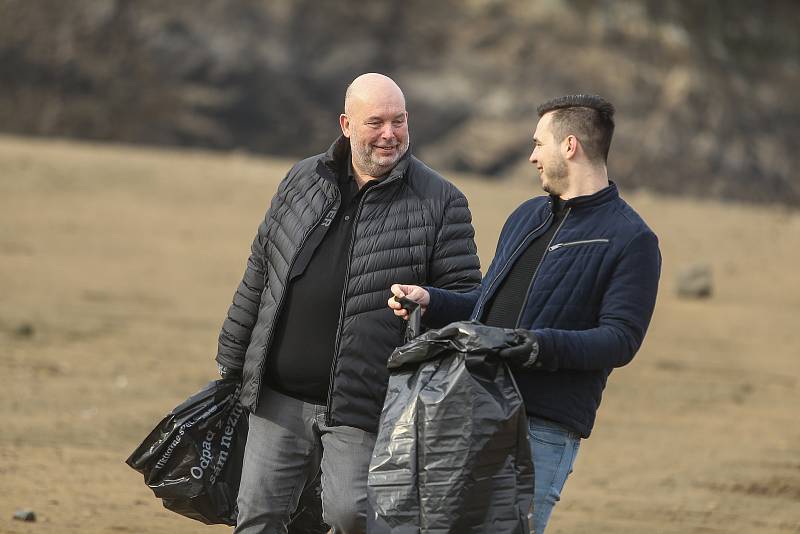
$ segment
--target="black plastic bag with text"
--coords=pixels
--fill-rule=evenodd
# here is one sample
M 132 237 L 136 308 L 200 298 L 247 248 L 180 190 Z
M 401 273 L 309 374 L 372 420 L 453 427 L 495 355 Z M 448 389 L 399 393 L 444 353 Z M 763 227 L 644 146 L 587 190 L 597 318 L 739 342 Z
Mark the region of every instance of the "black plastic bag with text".
M 234 379 L 223 379 L 210 382 L 200 391 L 179 405 L 160 422 L 126 461 L 129 466 L 143 474 L 145 482 L 168 509 L 204 523 L 234 525 L 236 521 L 236 503 L 248 426 L 247 415 L 238 398 L 241 382 Z
M 126 461 L 128 465 L 144 475 L 145 482 L 162 501 L 167 509 L 207 524 L 235 525 L 237 516 L 236 504 L 248 431 L 248 416 L 239 400 L 240 379 L 221 379 L 209 383 L 200 391 L 182 403 L 163 419 Z M 320 479 L 319 475 L 304 489 L 288 529 L 289 534 L 325 534 L 329 529 L 322 519 Z

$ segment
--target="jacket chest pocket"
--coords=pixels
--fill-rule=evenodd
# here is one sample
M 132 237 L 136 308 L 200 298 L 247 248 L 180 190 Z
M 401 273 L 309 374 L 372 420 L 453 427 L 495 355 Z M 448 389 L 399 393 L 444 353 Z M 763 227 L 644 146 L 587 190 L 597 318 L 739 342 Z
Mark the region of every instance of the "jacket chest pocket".
M 597 238 L 593 239 L 579 240 L 556 243 L 548 247 L 548 252 L 553 252 L 558 250 L 572 247 L 591 246 L 608 246 L 611 240 L 607 238 Z
M 569 287 L 572 295 L 578 302 L 582 302 L 587 309 L 591 309 L 591 304 L 601 298 L 603 283 L 609 264 L 613 259 L 610 254 L 612 250 L 610 238 L 596 238 L 592 239 L 569 240 L 559 241 L 549 246 L 544 259 L 548 267 L 543 271 L 547 276 L 539 276 L 544 286 L 550 286 L 550 291 L 555 291 L 557 287 Z

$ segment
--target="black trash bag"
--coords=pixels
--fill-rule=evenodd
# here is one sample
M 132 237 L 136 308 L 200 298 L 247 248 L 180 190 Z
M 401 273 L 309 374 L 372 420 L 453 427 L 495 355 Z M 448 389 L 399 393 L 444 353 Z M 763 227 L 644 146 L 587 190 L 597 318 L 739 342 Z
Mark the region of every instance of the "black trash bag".
M 241 383 L 238 379 L 221 379 L 209 383 L 200 391 L 182 403 L 163 419 L 126 461 L 129 466 L 143 474 L 146 483 L 167 509 L 207 524 L 235 525 L 237 508 L 236 503 L 248 428 L 247 414 L 238 399 Z
M 128 465 L 143 474 L 146 483 L 167 509 L 207 524 L 224 524 L 232 526 L 236 524 L 237 510 L 236 503 L 248 430 L 247 414 L 239 400 L 241 380 L 232 378 L 213 381 L 181 404 L 163 419 L 126 461 Z M 322 519 L 320 475 L 318 475 L 304 490 L 289 526 L 289 534 L 325 534 L 329 528 Z
M 438 330 L 429 331 L 394 351 L 387 362 L 391 373 L 368 477 L 368 492 L 375 530 L 396 533 L 459 533 L 526 534 L 530 532 L 528 517 L 532 507 L 534 473 L 527 433 L 527 417 L 520 393 L 508 367 L 496 354 L 499 350 L 517 345 L 522 341 L 513 330 L 489 327 L 476 322 L 456 322 Z

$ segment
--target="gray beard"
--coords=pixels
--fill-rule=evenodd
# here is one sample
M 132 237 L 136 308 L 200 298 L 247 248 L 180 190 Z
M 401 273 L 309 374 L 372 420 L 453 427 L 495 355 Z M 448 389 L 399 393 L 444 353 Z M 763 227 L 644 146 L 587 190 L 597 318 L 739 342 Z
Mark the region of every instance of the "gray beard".
M 404 156 L 408 149 L 407 143 L 405 146 L 401 146 L 397 159 L 388 166 L 381 165 L 371 159 L 369 154 L 351 148 L 360 168 L 371 177 L 381 177 L 387 174 L 396 166 L 400 159 Z

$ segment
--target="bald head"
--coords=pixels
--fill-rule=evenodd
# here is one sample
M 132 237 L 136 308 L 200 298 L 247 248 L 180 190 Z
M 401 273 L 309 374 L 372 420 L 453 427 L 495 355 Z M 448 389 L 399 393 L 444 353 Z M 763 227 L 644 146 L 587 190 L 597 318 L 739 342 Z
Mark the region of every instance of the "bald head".
M 346 91 L 344 106 L 345 114 L 349 115 L 354 111 L 354 107 L 360 104 L 379 103 L 383 101 L 388 101 L 395 105 L 399 105 L 405 111 L 405 99 L 401 89 L 392 79 L 382 74 L 376 73 L 367 73 L 359 76 L 349 85 Z
M 343 135 L 350 140 L 353 168 L 360 183 L 384 176 L 391 171 L 408 149 L 409 138 L 404 95 L 396 83 L 389 77 L 376 73 L 367 73 L 356 78 L 347 89 L 345 98 L 344 113 L 340 115 L 340 124 Z

